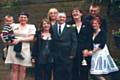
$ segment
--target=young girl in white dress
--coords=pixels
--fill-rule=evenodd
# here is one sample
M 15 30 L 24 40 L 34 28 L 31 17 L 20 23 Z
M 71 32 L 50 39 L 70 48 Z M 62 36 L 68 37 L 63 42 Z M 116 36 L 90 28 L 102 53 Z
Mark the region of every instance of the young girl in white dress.
M 118 68 L 110 55 L 109 52 L 108 48 L 106 44 L 107 39 L 106 38 L 106 34 L 105 32 L 101 30 L 100 25 L 101 27 L 101 22 L 99 17 L 95 17 L 97 18 L 94 18 L 91 22 L 92 27 L 94 31 L 93 34 L 93 48 L 94 46 L 92 53 L 91 65 L 90 74 L 95 75 L 96 79 L 97 80 L 106 80 L 105 77 L 102 76 L 105 75 L 111 72 L 119 71 L 118 70 Z

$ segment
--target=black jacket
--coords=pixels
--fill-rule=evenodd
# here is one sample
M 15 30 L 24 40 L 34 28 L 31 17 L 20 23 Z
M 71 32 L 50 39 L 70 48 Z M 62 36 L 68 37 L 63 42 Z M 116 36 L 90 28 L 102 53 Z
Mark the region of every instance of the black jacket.
M 53 62 L 53 59 L 51 49 L 51 40 L 43 40 L 41 37 L 41 32 L 39 31 L 37 31 L 35 37 L 35 39 L 32 50 L 32 56 L 36 61 L 37 63 L 44 64 Z M 48 46 L 47 48 L 45 47 Z
M 75 31 L 75 28 L 70 26 L 71 25 L 68 25 L 66 24 L 62 33 L 61 36 L 59 36 L 57 28 L 58 27 L 57 24 L 58 26 L 57 22 L 52 28 L 52 43 L 53 47 L 52 45 L 53 48 L 52 48 L 54 55 L 53 53 L 54 57 L 55 58 L 59 58 L 65 61 L 69 60 L 70 55 L 71 56 L 75 56 L 76 52 L 77 44 L 77 39 Z
M 100 44 L 99 47 L 99 48 L 103 49 L 106 43 L 106 40 L 107 42 L 106 36 L 104 31 L 100 31 L 93 41 L 94 44 Z

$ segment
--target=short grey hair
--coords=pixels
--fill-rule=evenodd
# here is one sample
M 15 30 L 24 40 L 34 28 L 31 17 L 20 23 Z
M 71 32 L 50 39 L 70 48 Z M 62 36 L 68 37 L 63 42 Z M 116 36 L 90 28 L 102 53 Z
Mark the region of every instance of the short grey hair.
M 59 12 L 58 14 L 58 18 L 60 16 L 66 16 L 66 13 L 64 12 Z

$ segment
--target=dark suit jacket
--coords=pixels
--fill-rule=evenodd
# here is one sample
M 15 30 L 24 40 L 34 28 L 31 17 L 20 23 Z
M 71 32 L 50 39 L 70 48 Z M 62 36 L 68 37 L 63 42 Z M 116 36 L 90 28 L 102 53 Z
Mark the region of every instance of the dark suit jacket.
M 67 59 L 68 61 L 70 56 L 75 56 L 76 53 L 77 41 L 75 30 L 75 28 L 70 26 L 71 25 L 67 26 L 67 23 L 65 26 L 61 35 L 60 37 L 58 34 L 58 32 L 57 27 L 58 29 L 57 22 L 52 28 L 52 40 L 53 48 L 52 48 L 54 55 L 55 58 L 59 58 L 66 61 Z
M 77 43 L 77 49 L 75 58 L 77 58 L 75 60 L 79 61 L 80 65 L 81 63 L 81 62 L 83 59 L 83 55 L 82 51 L 86 49 L 91 50 L 93 49 L 93 42 L 92 37 L 93 31 L 90 26 L 90 25 L 86 23 L 87 22 L 83 20 L 85 19 L 82 20 L 83 23 L 81 27 L 81 29 L 79 33 L 77 31 L 77 27 L 76 30 L 77 39 L 78 43 L 77 41 L 78 45 Z M 89 65 L 91 60 L 90 61 L 91 57 L 91 55 L 90 57 L 86 57 L 86 59 L 88 63 Z M 75 24 L 74 20 L 72 20 L 69 22 L 68 23 L 72 25 Z
M 81 29 L 79 33 L 78 34 L 77 29 L 75 26 L 77 38 L 78 43 L 77 41 L 78 45 L 77 43 L 77 52 L 82 55 L 81 51 L 85 49 L 92 50 L 93 48 L 92 42 L 93 44 L 92 39 L 92 37 L 93 31 L 88 23 L 86 23 L 85 19 L 82 19 L 83 25 L 82 23 Z M 68 24 L 73 25 L 75 24 L 74 20 L 69 20 L 71 21 L 67 22 Z
M 78 33 L 76 28 L 76 32 L 78 43 L 78 47 L 77 47 L 79 51 L 80 52 L 80 51 L 85 49 L 92 50 L 93 49 L 92 40 L 92 31 L 88 25 L 86 25 L 83 23 L 81 27 L 81 29 L 79 33 Z M 81 53 L 79 53 L 79 54 L 80 54 Z
M 83 55 L 82 51 L 86 49 L 91 50 L 93 49 L 93 45 L 92 42 L 93 44 L 92 37 L 92 30 L 89 28 L 91 27 L 83 23 L 81 27 L 81 29 L 79 33 L 78 33 L 76 28 L 76 33 L 78 42 L 77 49 L 76 57 L 80 63 L 81 65 L 81 61 L 83 60 Z M 86 59 L 89 65 L 90 65 L 90 60 L 91 62 L 90 58 L 91 60 L 91 56 L 87 57 L 86 58 Z

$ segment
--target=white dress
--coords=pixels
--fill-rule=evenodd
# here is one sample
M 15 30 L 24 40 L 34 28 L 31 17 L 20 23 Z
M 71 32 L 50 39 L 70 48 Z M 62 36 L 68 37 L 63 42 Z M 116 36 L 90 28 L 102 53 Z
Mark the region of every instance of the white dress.
M 18 64 L 24 66 L 32 66 L 31 59 L 31 58 L 30 43 L 28 42 L 22 42 L 22 48 L 21 53 L 24 58 L 24 60 L 19 60 L 21 59 L 16 58 L 15 54 L 16 54 L 14 50 L 13 51 L 14 46 L 9 46 L 8 48 L 8 52 L 5 62 L 5 64 Z M 23 38 L 31 34 L 35 34 L 36 29 L 34 25 L 30 24 L 29 25 L 28 23 L 24 29 L 19 28 L 19 26 L 21 25 L 17 24 L 13 27 L 14 33 L 16 38 Z
M 91 67 L 90 72 L 92 74 L 97 74 L 95 75 L 100 74 L 109 74 L 107 73 L 118 71 L 118 68 L 110 55 L 109 52 L 107 45 L 105 45 L 104 48 L 98 51 L 92 55 L 91 63 Z M 94 44 L 94 48 L 98 47 L 100 44 Z

